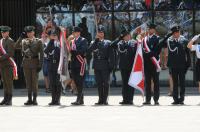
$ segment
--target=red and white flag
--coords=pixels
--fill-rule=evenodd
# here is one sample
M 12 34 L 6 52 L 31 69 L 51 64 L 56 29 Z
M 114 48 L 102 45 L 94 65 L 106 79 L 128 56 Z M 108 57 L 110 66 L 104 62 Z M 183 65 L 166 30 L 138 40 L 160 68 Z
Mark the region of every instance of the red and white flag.
M 136 54 L 135 57 L 133 67 L 130 75 L 128 84 L 132 87 L 140 91 L 144 97 L 144 66 L 143 57 L 142 46 L 142 42 L 140 41 L 138 41 Z

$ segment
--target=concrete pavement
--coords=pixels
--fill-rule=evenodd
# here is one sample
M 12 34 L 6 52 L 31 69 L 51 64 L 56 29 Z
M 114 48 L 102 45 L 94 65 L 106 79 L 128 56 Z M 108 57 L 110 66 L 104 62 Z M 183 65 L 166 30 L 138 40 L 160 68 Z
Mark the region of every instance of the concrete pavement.
M 117 94 L 121 90 L 111 90 L 111 93 L 117 93 L 115 94 L 111 94 L 109 101 L 110 106 L 96 106 L 92 105 L 98 100 L 95 90 L 92 91 L 86 90 L 85 102 L 85 106 L 71 106 L 70 103 L 75 100 L 75 96 L 71 96 L 68 92 L 68 96 L 62 96 L 61 100 L 62 106 L 50 107 L 47 104 L 51 101 L 51 97 L 47 95 L 42 91 L 40 91 L 40 95 L 38 98 L 39 106 L 26 107 L 22 104 L 27 100 L 25 90 L 17 90 L 13 99 L 13 107 L 0 107 L 0 131 L 3 132 L 124 132 L 122 131 L 131 132 L 172 132 L 177 131 L 186 132 L 191 131 L 195 132 L 199 132 L 200 128 L 200 104 L 200 96 L 197 94 L 190 94 L 186 97 L 184 106 L 172 106 L 171 103 L 173 101 L 171 97 L 165 96 L 165 93 L 163 93 L 160 99 L 160 106 L 143 106 L 141 105 L 143 101 L 142 97 L 138 95 L 134 98 L 135 105 L 129 106 L 121 106 L 117 103 L 121 100 L 121 95 Z M 22 94 L 20 93 L 24 93 L 20 96 L 17 94 Z

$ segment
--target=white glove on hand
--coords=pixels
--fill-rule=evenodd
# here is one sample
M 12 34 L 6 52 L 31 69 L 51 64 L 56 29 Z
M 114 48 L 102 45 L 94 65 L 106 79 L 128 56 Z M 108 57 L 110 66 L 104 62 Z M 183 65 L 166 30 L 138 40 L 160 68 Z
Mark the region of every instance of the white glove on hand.
M 192 38 L 192 40 L 193 42 L 197 40 L 200 36 L 200 34 L 196 35 Z

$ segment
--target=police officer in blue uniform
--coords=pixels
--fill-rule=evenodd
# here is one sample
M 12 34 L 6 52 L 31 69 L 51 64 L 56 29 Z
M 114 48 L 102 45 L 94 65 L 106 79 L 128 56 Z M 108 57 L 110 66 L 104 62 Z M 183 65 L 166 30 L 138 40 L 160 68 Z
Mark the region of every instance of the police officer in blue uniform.
M 98 26 L 98 31 L 95 40 L 91 42 L 91 46 L 89 47 L 88 52 L 93 52 L 93 66 L 95 75 L 96 83 L 97 83 L 99 99 L 97 103 L 94 104 L 96 105 L 108 105 L 109 84 L 110 80 L 110 72 L 112 71 L 114 64 L 113 59 L 114 55 L 113 50 L 111 47 L 111 41 L 104 38 L 104 34 L 105 30 L 103 26 L 101 25 Z
M 173 84 L 173 96 L 174 102 L 171 104 L 175 105 L 179 104 L 183 105 L 184 104 L 185 90 L 185 75 L 187 71 L 190 66 L 191 62 L 190 53 L 189 55 L 189 50 L 187 47 L 188 41 L 185 37 L 180 34 L 180 26 L 176 26 L 178 25 L 171 27 L 172 35 L 168 40 L 168 67 L 170 67 L 171 68 Z M 180 90 L 178 90 L 178 83 L 180 86 Z
M 57 34 L 55 30 L 51 30 L 49 33 L 50 39 L 50 41 L 44 51 L 44 53 L 46 53 L 48 57 L 48 76 L 50 81 L 50 85 L 52 97 L 52 101 L 48 104 L 51 105 L 60 105 L 61 88 L 60 79 L 60 75 L 58 73 L 58 68 L 60 56 L 60 42 L 59 42 Z
M 84 104 L 83 95 L 83 84 L 85 72 L 85 67 L 86 59 L 85 61 L 86 52 L 88 47 L 88 43 L 86 39 L 80 36 L 81 30 L 82 29 L 78 27 L 74 27 L 73 30 L 74 40 L 72 40 L 71 45 L 71 61 L 70 65 L 72 78 L 74 80 L 77 87 L 77 92 L 78 92 L 76 101 L 70 104 L 75 105 L 82 105 Z
M 122 81 L 122 95 L 123 99 L 121 103 L 120 101 L 120 104 L 125 105 L 129 105 L 133 104 L 134 88 L 128 85 L 128 82 L 133 65 L 136 52 L 137 48 L 137 43 L 135 40 L 131 40 L 131 37 L 129 32 L 125 30 L 123 32 L 122 30 L 120 37 L 117 39 L 112 43 L 112 48 L 113 48 L 118 52 L 119 56 L 119 68 L 121 73 Z

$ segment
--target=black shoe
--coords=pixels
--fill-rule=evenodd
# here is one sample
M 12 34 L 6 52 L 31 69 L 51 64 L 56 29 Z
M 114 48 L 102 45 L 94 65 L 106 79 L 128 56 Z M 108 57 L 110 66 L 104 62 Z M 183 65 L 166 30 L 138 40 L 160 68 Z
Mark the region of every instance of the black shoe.
M 8 106 L 12 105 L 12 101 L 8 101 L 10 102 L 7 102 L 4 104 Z
M 55 105 L 55 102 L 51 102 L 47 105 L 51 105 L 49 106 L 54 105 Z
M 77 102 L 73 102 L 70 104 L 75 105 L 83 105 L 85 103 L 81 102 L 79 102 L 75 101 Z
M 149 102 L 144 102 L 143 105 L 151 105 L 151 103 Z
M 8 105 L 6 106 L 11 105 L 12 105 L 12 95 L 8 94 L 7 97 L 7 101 L 6 99 L 5 105 Z
M 180 103 L 175 101 L 172 103 L 170 104 L 174 105 L 178 105 Z
M 35 100 L 31 103 L 36 106 L 37 105 L 38 105 L 37 101 Z
M 125 104 L 129 105 L 133 105 L 133 102 L 128 102 Z
M 78 94 L 77 99 L 76 101 L 71 103 L 73 105 L 83 105 L 84 104 L 83 97 L 84 99 L 83 94 Z
M 28 93 L 28 101 L 23 104 L 26 105 L 32 105 L 33 101 L 32 103 L 32 93 Z
M 32 100 L 28 100 L 28 101 L 23 104 L 25 105 L 32 105 L 33 104 Z
M 124 101 L 121 102 L 118 103 L 122 105 L 126 104 L 126 102 Z
M 62 104 L 59 103 L 61 102 L 55 102 L 54 105 L 58 105 L 57 106 Z
M 109 105 L 108 102 L 104 102 L 103 105 Z
M 124 105 L 133 105 L 133 102 L 127 102 L 121 101 L 123 102 L 119 102 L 119 104 Z
M 157 101 L 153 104 L 156 105 L 160 105 L 158 101 Z
M 96 103 L 94 104 L 96 105 L 103 105 L 103 102 L 99 101 Z
M 179 102 L 180 105 L 184 105 L 184 102 L 180 101 L 182 102 Z
M 35 92 L 33 95 L 33 100 L 32 104 L 34 105 L 38 105 L 37 100 L 37 94 Z
M 6 102 L 6 98 L 4 97 L 5 98 L 1 101 L 0 105 L 4 105 Z

